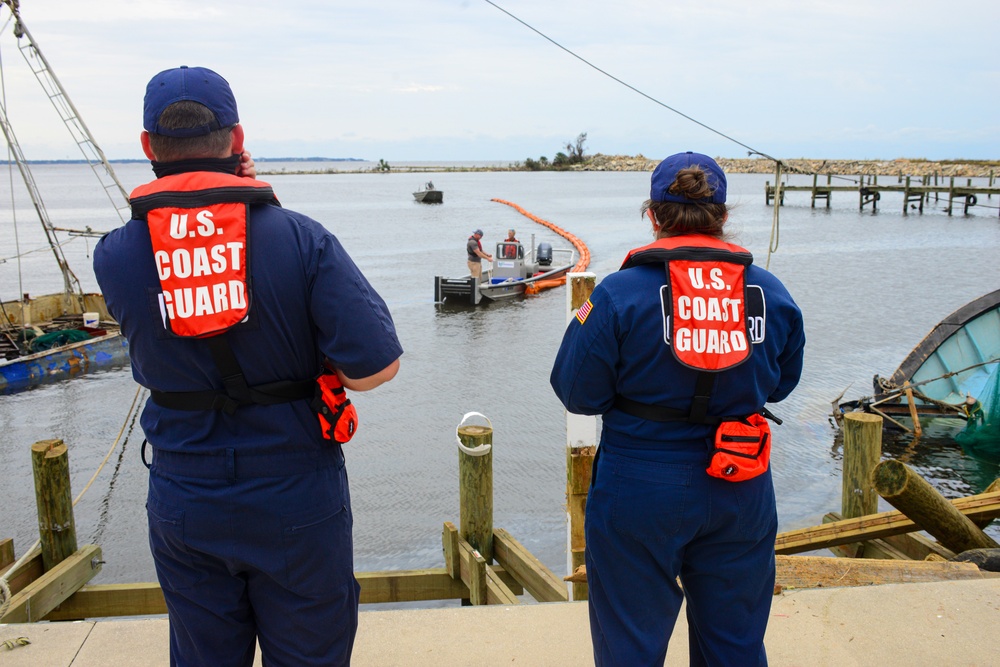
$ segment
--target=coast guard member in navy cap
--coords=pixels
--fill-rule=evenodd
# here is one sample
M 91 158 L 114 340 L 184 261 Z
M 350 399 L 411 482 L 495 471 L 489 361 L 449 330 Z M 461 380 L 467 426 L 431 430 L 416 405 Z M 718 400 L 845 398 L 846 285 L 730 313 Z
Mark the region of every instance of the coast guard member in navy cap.
M 144 464 L 150 456 L 147 507 L 150 547 L 169 613 L 171 666 L 250 667 L 259 643 L 266 666 L 349 665 L 357 624 L 359 586 L 353 575 L 352 518 L 343 447 L 357 421 L 342 432 L 320 388 L 340 383 L 349 390 L 366 391 L 394 378 L 402 351 L 388 309 L 335 236 L 316 221 L 280 206 L 269 184 L 254 179 L 252 165 L 240 167 L 244 136 L 234 95 L 226 79 L 204 67 L 179 67 L 158 73 L 146 86 L 141 143 L 157 178 L 131 193 L 132 221 L 102 238 L 94 252 L 94 269 L 110 310 L 128 340 L 133 377 L 151 393 L 141 417 Z
M 781 401 L 796 387 L 802 369 L 804 338 L 801 312 L 779 279 L 753 264 L 750 252 L 725 240 L 727 180 L 721 168 L 709 156 L 688 152 L 663 159 L 652 174 L 650 196 L 641 211 L 656 240 L 629 253 L 620 271 L 603 279 L 567 328 L 551 373 L 551 385 L 570 413 L 604 416 L 586 509 L 586 562 L 592 638 L 596 665 L 661 666 L 681 604 L 686 596 L 691 665 L 767 665 L 763 643 L 775 578 L 774 543 L 777 527 L 774 493 L 768 461 L 771 444 L 765 403 Z

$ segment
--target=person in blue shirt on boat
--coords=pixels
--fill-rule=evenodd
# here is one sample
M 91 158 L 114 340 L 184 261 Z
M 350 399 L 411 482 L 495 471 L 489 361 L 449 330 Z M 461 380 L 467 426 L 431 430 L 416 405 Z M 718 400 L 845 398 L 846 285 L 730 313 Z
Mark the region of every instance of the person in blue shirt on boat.
M 150 547 L 169 613 L 171 665 L 250 667 L 259 642 L 265 665 L 349 665 L 357 625 L 359 585 L 353 575 L 352 514 L 342 436 L 320 389 L 340 385 L 359 392 L 375 388 L 396 376 L 402 351 L 388 309 L 335 236 L 316 221 L 280 206 L 268 184 L 238 174 L 253 175 L 252 165 L 238 172 L 244 137 L 231 87 L 220 75 L 208 69 L 180 67 L 159 73 L 147 85 L 141 141 L 157 179 L 134 190 L 130 198 L 133 220 L 102 238 L 94 252 L 94 269 L 110 310 L 128 340 L 135 381 L 152 391 L 140 419 L 151 453 L 147 507 Z
M 480 279 L 482 275 L 482 268 L 481 259 L 492 261 L 493 257 L 482 249 L 481 240 L 484 234 L 481 229 L 476 229 L 467 241 L 467 253 L 468 259 L 467 263 L 472 277 Z
M 686 597 L 691 665 L 766 665 L 764 639 L 775 578 L 774 544 L 777 527 L 775 497 L 767 457 L 770 451 L 769 429 L 762 415 L 765 403 L 781 401 L 796 387 L 802 369 L 804 338 L 801 312 L 779 279 L 753 264 L 749 251 L 723 240 L 727 218 L 725 175 L 714 159 L 695 153 L 682 153 L 666 158 L 652 173 L 650 198 L 641 209 L 656 241 L 630 253 L 622 269 L 601 281 L 567 328 L 551 373 L 551 386 L 570 413 L 604 416 L 586 508 L 586 568 L 594 657 L 597 665 L 662 666 L 681 603 Z

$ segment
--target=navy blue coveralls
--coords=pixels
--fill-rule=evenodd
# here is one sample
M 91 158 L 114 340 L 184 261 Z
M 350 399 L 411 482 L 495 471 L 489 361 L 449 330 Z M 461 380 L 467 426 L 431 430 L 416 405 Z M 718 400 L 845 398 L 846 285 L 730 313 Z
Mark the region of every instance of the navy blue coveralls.
M 603 415 L 603 428 L 586 509 L 585 531 L 591 629 L 596 665 L 628 667 L 663 664 L 674 623 L 686 594 L 691 665 L 767 665 L 763 643 L 775 575 L 774 542 L 777 526 L 774 492 L 770 472 L 736 484 L 706 474 L 713 426 L 682 421 L 659 422 L 642 419 L 613 408 L 616 394 L 646 404 L 689 411 L 698 372 L 677 362 L 665 340 L 660 290 L 666 281 L 663 264 L 645 264 L 609 275 L 594 289 L 585 317 L 574 318 L 566 331 L 549 380 L 569 413 Z M 752 265 L 747 267 L 746 282 L 763 288 L 766 306 L 766 333 L 747 361 L 717 375 L 708 415 L 748 415 L 785 398 L 797 384 L 802 367 L 804 336 L 801 313 L 784 286 L 769 272 Z
M 353 575 L 352 514 L 342 446 L 322 438 L 318 418 L 305 399 L 271 405 L 246 405 L 234 411 L 169 409 L 147 401 L 140 422 L 153 451 L 147 503 L 150 546 L 169 611 L 171 665 L 250 666 L 259 640 L 266 665 L 348 665 L 357 625 L 359 587 Z M 249 385 L 315 378 L 325 357 L 349 377 L 365 378 L 386 368 L 402 353 L 388 309 L 336 238 L 313 219 L 273 205 L 250 206 L 247 247 L 252 295 L 248 320 L 226 333 Z M 173 337 L 164 328 L 158 303 L 159 283 L 146 221 L 134 220 L 105 236 L 94 250 L 94 269 L 109 309 L 128 339 L 134 379 L 142 386 L 164 392 L 222 390 L 220 372 L 203 340 Z

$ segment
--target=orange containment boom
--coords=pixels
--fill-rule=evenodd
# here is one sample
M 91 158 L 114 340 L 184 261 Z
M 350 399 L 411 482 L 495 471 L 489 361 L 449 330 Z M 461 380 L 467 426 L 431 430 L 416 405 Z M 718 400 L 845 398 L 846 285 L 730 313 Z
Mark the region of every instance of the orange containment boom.
M 580 258 L 576 265 L 572 268 L 570 272 L 580 272 L 586 270 L 590 263 L 590 253 L 588 248 L 582 240 L 552 223 L 540 218 L 511 202 L 493 197 L 492 201 L 510 206 L 526 217 L 539 224 L 549 228 L 572 243 L 579 254 Z M 526 286 L 525 294 L 536 294 L 541 290 L 560 286 L 565 284 L 567 278 L 563 277 L 549 280 L 540 280 Z

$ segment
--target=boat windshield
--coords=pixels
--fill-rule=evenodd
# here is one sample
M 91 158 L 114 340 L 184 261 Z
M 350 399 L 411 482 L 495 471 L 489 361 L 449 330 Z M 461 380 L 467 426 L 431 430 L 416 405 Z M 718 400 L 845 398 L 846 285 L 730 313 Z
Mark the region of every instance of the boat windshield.
M 511 259 L 523 259 L 524 255 L 523 247 L 520 243 L 506 242 L 501 242 L 497 244 L 496 253 L 496 258 Z

